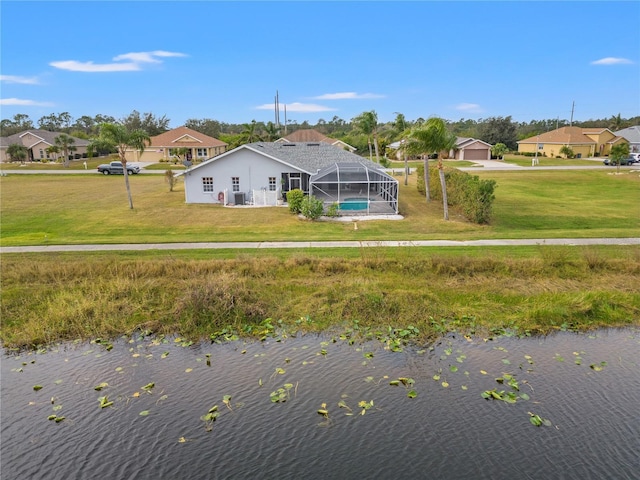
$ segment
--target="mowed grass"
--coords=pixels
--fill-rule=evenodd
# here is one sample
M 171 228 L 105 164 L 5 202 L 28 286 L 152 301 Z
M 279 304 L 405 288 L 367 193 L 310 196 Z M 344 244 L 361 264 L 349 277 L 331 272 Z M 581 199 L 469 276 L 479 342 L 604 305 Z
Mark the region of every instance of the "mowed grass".
M 468 223 L 454 208 L 450 212 L 450 221 L 443 221 L 441 201 L 434 200 L 428 204 L 415 187 L 416 175 L 410 176 L 410 186 L 404 186 L 402 176 L 398 176 L 400 183 L 400 212 L 405 219 L 397 221 L 383 220 L 359 221 L 356 230 L 352 222 L 311 222 L 290 214 L 286 207 L 249 208 L 227 208 L 217 205 L 189 205 L 185 203 L 182 181 L 170 193 L 162 175 L 143 175 L 129 176 L 135 209 L 129 210 L 123 176 L 79 175 L 10 175 L 0 178 L 1 228 L 1 246 L 58 244 L 139 243 L 256 241 L 389 240 L 445 239 L 458 240 L 501 238 L 637 237 L 640 231 L 640 177 L 636 170 L 617 175 L 612 171 L 539 171 L 477 171 L 479 178 L 497 180 L 492 221 L 488 226 Z

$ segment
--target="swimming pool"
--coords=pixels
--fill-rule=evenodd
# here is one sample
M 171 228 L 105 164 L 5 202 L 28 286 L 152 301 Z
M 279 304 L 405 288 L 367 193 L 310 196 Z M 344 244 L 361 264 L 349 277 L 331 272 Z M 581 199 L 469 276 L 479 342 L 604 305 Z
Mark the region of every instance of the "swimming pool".
M 367 210 L 368 205 L 368 201 L 366 199 L 355 197 L 357 198 L 347 198 L 343 200 L 345 201 L 340 202 L 340 210 Z

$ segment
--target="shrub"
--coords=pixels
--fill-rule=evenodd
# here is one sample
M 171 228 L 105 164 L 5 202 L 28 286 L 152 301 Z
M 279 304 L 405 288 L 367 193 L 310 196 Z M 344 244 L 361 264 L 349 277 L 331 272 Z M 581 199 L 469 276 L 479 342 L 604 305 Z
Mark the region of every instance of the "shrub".
M 474 176 L 456 169 L 445 168 L 445 180 L 447 188 L 447 200 L 449 205 L 459 208 L 467 220 L 479 224 L 485 224 L 489 222 L 493 202 L 495 198 L 494 192 L 496 185 L 495 180 L 481 180 L 478 176 Z M 442 199 L 442 192 L 437 168 L 430 168 L 430 190 L 432 199 Z M 418 178 L 418 190 L 424 193 L 424 165 L 419 165 L 417 170 Z
M 335 202 L 328 206 L 326 213 L 326 216 L 331 217 L 335 217 L 338 215 L 339 207 L 339 203 Z
M 304 192 L 299 189 L 293 189 L 286 193 L 287 202 L 289 207 L 289 211 L 296 214 L 301 213 L 302 202 L 304 198 Z
M 307 196 L 303 198 L 300 211 L 304 217 L 309 218 L 307 219 L 315 220 L 320 217 L 323 213 L 324 207 L 323 202 L 315 197 L 311 196 Z

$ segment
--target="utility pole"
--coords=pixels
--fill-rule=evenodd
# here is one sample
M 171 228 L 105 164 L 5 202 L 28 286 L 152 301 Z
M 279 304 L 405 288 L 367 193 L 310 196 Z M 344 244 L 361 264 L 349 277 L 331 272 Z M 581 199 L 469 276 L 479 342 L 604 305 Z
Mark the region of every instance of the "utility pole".
M 573 121 L 574 109 L 575 105 L 575 101 L 573 101 L 572 104 L 571 117 L 570 122 L 570 126 L 572 126 Z

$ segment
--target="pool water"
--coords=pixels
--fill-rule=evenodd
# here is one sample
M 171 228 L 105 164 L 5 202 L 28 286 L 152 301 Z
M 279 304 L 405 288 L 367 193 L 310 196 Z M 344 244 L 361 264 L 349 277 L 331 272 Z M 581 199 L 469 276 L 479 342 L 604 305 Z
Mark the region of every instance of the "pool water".
M 368 203 L 366 199 L 358 198 L 347 198 L 342 202 L 340 202 L 340 210 L 366 210 L 368 206 Z

